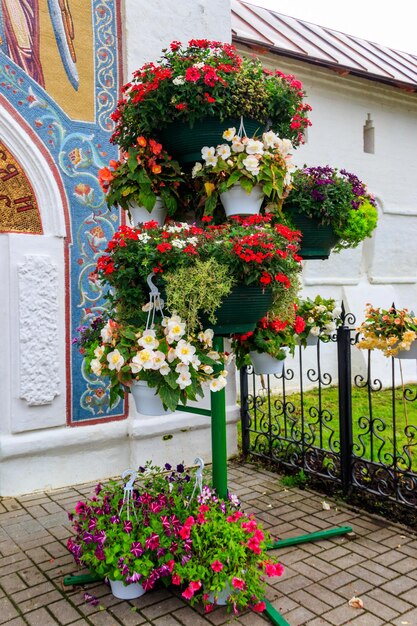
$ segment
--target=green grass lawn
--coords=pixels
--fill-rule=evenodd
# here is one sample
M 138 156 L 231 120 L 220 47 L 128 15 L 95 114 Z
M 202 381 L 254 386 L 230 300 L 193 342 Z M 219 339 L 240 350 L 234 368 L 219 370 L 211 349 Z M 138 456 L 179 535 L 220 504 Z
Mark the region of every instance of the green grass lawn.
M 367 389 L 352 388 L 353 433 L 354 453 L 364 458 L 389 465 L 393 462 L 392 456 L 395 448 L 397 458 L 404 456 L 404 462 L 399 458 L 397 464 L 400 469 L 409 469 L 409 463 L 404 452 L 407 450 L 412 460 L 412 470 L 417 473 L 417 401 L 404 401 L 402 387 L 395 389 L 395 423 L 393 417 L 392 390 L 389 389 L 371 393 L 372 409 L 372 428 L 370 424 L 370 407 Z M 340 441 L 339 429 L 338 387 L 322 388 L 321 407 L 323 412 L 321 420 L 313 407 L 319 408 L 319 397 L 317 389 L 305 392 L 302 406 L 300 393 L 287 394 L 285 402 L 294 404 L 294 412 L 288 412 L 287 428 L 290 420 L 295 420 L 298 429 L 301 425 L 303 412 L 305 431 L 314 433 L 314 445 L 327 449 L 331 449 L 330 437 L 334 441 Z M 275 422 L 277 419 L 282 429 L 285 421 L 281 407 L 282 397 L 277 394 L 271 396 L 271 414 Z M 417 386 L 407 385 L 411 390 L 411 397 L 417 394 Z M 261 409 L 267 411 L 269 406 L 266 397 Z

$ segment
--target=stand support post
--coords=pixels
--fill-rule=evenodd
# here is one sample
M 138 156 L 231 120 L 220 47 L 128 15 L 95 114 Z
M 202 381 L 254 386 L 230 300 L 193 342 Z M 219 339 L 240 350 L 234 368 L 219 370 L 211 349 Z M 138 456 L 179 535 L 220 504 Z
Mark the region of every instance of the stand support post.
M 227 452 L 226 429 L 226 400 L 225 389 L 211 393 L 211 429 L 212 451 L 212 465 L 213 485 L 220 499 L 227 499 L 228 495 L 227 476 Z M 224 344 L 223 337 L 219 336 L 213 337 L 213 349 L 218 352 L 224 352 Z M 222 366 L 218 366 L 218 372 Z

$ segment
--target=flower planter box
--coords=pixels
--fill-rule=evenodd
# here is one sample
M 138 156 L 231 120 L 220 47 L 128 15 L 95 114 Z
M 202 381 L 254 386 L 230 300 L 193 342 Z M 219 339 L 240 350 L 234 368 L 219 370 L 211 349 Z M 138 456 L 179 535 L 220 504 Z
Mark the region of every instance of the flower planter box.
M 157 197 L 155 204 L 152 210 L 148 211 L 144 206 L 139 206 L 137 203 L 131 202 L 129 207 L 129 211 L 131 215 L 133 225 L 136 226 L 141 223 L 144 223 L 153 220 L 157 222 L 161 227 L 164 223 L 167 215 L 167 209 L 164 204 L 161 198 Z
M 411 345 L 409 350 L 403 350 L 399 351 L 395 358 L 400 359 L 417 359 L 417 341 L 414 341 Z
M 229 119 L 222 122 L 217 118 L 212 118 L 208 117 L 204 119 L 196 121 L 192 128 L 188 123 L 182 122 L 176 122 L 159 131 L 158 136 L 165 149 L 183 165 L 192 165 L 196 162 L 201 160 L 201 149 L 205 146 L 215 146 L 225 141 L 222 136 L 224 131 L 231 127 L 239 128 L 240 120 L 236 119 Z M 262 133 L 264 129 L 264 125 L 252 119 L 244 119 L 244 125 L 248 136 Z
M 333 228 L 329 225 L 323 225 L 317 220 L 295 212 L 290 211 L 289 215 L 296 229 L 302 232 L 301 246 L 299 254 L 304 260 L 319 259 L 324 260 L 329 258 L 332 249 L 339 242 L 339 237 L 334 233 Z
M 226 217 L 229 217 L 237 215 L 258 215 L 264 199 L 264 195 L 260 185 L 255 186 L 250 193 L 247 193 L 240 184 L 236 184 L 226 191 L 220 194 L 220 200 L 225 211 Z
M 133 583 L 125 585 L 123 581 L 117 580 L 113 580 L 109 579 L 109 581 L 112 593 L 116 598 L 128 600 L 137 598 L 141 596 L 145 593 L 143 586 L 138 583 Z
M 254 373 L 257 375 L 281 375 L 283 371 L 285 358 L 280 360 L 272 356 L 267 353 L 260 353 L 255 351 L 249 353 L 250 358 L 253 366 Z M 284 349 L 288 354 L 288 349 L 284 348 Z
M 131 388 L 131 392 L 134 399 L 137 412 L 149 416 L 169 415 L 173 413 L 173 411 L 164 409 L 162 401 L 159 396 L 155 393 L 155 389 L 148 386 L 147 382 L 139 380 L 134 382 Z

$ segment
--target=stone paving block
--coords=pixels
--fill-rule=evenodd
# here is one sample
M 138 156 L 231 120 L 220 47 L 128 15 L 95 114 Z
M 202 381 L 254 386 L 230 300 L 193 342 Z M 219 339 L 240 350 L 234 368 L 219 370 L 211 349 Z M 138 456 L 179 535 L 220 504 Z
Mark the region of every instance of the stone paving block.
M 0 598 L 0 625 L 18 616 L 18 612 L 11 602 L 7 597 Z
M 19 608 L 23 614 L 41 607 L 46 606 L 50 603 L 60 600 L 62 596 L 59 591 L 55 589 L 36 597 L 32 597 L 27 600 L 23 602 L 19 602 Z
M 48 605 L 48 609 L 51 613 L 58 621 L 61 624 L 65 625 L 76 620 L 81 618 L 80 614 L 65 598 L 59 601 Z
M 349 553 L 347 556 L 339 558 L 332 562 L 332 565 L 342 570 L 349 570 L 353 566 L 364 561 L 366 557 L 361 557 L 360 555 L 353 553 Z
M 37 547 L 26 551 L 26 555 L 34 562 L 38 564 L 41 564 L 46 561 L 50 561 L 51 557 L 51 556 L 45 549 L 41 547 Z
M 15 499 L 13 498 L 9 498 L 5 497 L 7 498 L 2 498 L 2 504 L 7 511 L 14 511 L 18 510 L 22 508 L 21 504 Z
M 403 558 L 392 564 L 390 566 L 391 569 L 398 572 L 402 574 L 407 574 L 410 572 L 417 570 L 417 559 L 411 557 Z
M 51 616 L 45 608 L 41 608 L 26 614 L 25 617 L 26 620 L 30 626 L 55 626 L 59 623 Z
M 297 563 L 296 567 L 297 569 L 297 573 L 302 575 L 306 577 L 313 582 L 317 582 L 321 580 L 326 577 L 326 573 L 318 569 L 312 565 L 304 561 Z
M 366 568 L 361 565 L 356 565 L 349 569 L 350 573 L 359 578 L 367 581 L 373 585 L 376 586 L 386 583 L 386 579 L 379 575 L 373 572 L 370 568 Z
M 47 581 L 46 577 L 39 570 L 36 566 L 32 566 L 19 570 L 19 575 L 21 579 L 25 582 L 27 586 L 33 586 Z
M 26 558 L 24 554 L 18 553 L 12 557 L 21 557 L 16 560 L 12 562 L 8 565 L 2 565 L 0 562 L 0 568 L 2 576 L 4 576 L 14 572 L 18 572 L 21 568 L 25 568 L 32 565 L 32 562 Z
M 125 626 L 135 626 L 140 625 L 146 623 L 146 619 L 136 610 L 136 607 L 132 607 L 128 602 L 122 602 L 116 606 L 112 607 L 108 610 L 109 614 L 113 615 Z
M 373 589 L 373 585 L 365 580 L 355 579 L 354 583 L 349 584 L 338 588 L 338 593 L 346 598 L 350 598 L 353 596 L 359 596 Z
M 172 615 L 167 615 L 157 619 L 153 622 L 154 626 L 181 626 L 180 622 Z
M 89 621 L 96 626 L 117 626 L 122 623 L 112 615 L 106 611 L 101 611 L 89 616 Z
M 355 609 L 349 606 L 346 600 L 343 605 L 333 609 L 323 614 L 323 618 L 330 622 L 332 625 L 337 626 L 348 623 L 351 624 L 351 620 L 352 620 L 360 616 L 362 619 L 366 613 L 360 609 Z
M 289 596 L 301 606 L 308 607 L 315 615 L 319 616 L 325 612 L 330 610 L 332 607 L 318 598 L 314 595 L 305 590 L 300 590 L 290 595 L 292 596 Z
M 216 626 L 229 622 L 231 618 L 230 614 L 225 607 L 221 607 L 216 609 L 212 612 L 207 614 L 205 618 L 209 624 L 210 623 Z
M 175 611 L 173 614 L 178 621 L 184 626 L 207 626 L 208 623 L 207 620 L 200 615 L 191 607 L 187 605 L 185 607 Z
M 327 604 L 332 607 L 337 607 L 345 602 L 344 598 L 330 590 L 318 583 L 314 583 L 308 587 L 305 587 L 305 591 L 321 600 Z
M 19 617 L 17 617 L 7 622 L 7 626 L 26 626 L 26 622 L 23 618 Z
M 306 626 L 332 626 L 331 624 L 322 618 L 321 617 L 317 617 L 311 621 L 307 622 Z
M 48 532 L 54 537 L 59 540 L 65 540 L 71 536 L 73 535 L 73 531 L 68 528 L 64 526 L 55 526 L 50 528 L 49 527 Z
M 0 569 L 0 585 L 6 594 L 10 596 L 17 592 L 21 591 L 27 588 L 27 586 L 23 580 L 15 573 L 12 573 L 6 576 L 1 576 L 2 572 Z
M 303 626 L 315 616 L 310 610 L 304 607 L 297 607 L 297 608 L 285 614 L 285 619 L 291 624 L 296 624 L 299 626 Z
M 385 622 L 380 619 L 380 618 L 370 614 L 366 613 L 367 614 L 361 615 L 361 616 L 351 620 L 348 622 L 349 626 L 385 626 Z
M 415 580 L 407 576 L 401 576 L 381 586 L 381 589 L 388 592 L 394 595 L 398 596 L 407 591 L 411 588 L 415 588 Z
M 410 610 L 413 607 L 408 602 L 400 598 L 395 595 L 389 593 L 380 588 L 376 588 L 368 592 L 368 596 L 390 607 L 399 613 L 403 613 Z
M 178 609 L 184 607 L 184 602 L 176 597 L 172 597 L 166 599 L 161 602 L 149 606 L 141 609 L 141 613 L 148 619 L 152 621 L 156 618 Z
M 399 615 L 399 612 L 395 610 L 391 607 L 374 599 L 369 595 L 361 596 L 364 603 L 364 608 L 368 611 L 378 616 L 384 621 L 388 622 L 395 618 Z
M 352 584 L 356 579 L 351 569 L 348 571 L 341 571 L 323 580 L 322 580 L 320 584 L 330 590 L 336 590 L 348 584 Z
M 297 574 L 288 579 L 280 579 L 281 581 L 279 585 L 279 590 L 284 594 L 289 594 L 304 588 L 311 584 L 311 580 L 302 575 Z
M 407 621 L 410 626 L 414 626 L 417 622 L 417 608 L 412 609 L 412 610 L 405 613 L 400 617 L 393 620 L 393 624 L 395 624 L 395 626 L 401 626 Z
M 262 616 L 262 614 L 256 614 L 251 612 L 241 616 L 237 619 L 236 624 L 239 624 L 241 626 L 264 626 L 271 621 L 267 618 Z M 233 624 L 233 622 L 230 623 Z

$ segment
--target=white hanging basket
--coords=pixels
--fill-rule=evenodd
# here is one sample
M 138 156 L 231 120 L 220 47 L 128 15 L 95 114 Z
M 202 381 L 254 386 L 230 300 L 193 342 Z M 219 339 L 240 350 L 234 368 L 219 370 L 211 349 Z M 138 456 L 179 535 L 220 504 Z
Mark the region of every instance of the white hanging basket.
M 219 606 L 223 606 L 227 605 L 227 600 L 230 595 L 232 591 L 228 582 L 227 581 L 223 590 L 219 592 L 209 592 L 209 596 L 208 599 L 209 603 L 213 604 L 214 603 Z
M 134 381 L 131 389 L 132 395 L 134 399 L 137 412 L 144 415 L 153 416 L 168 415 L 173 413 L 173 411 L 164 409 L 162 401 L 159 396 L 160 395 L 155 394 L 155 388 L 149 387 L 146 381 L 142 381 Z
M 130 202 L 129 207 L 130 212 L 132 217 L 132 222 L 134 226 L 152 220 L 156 221 L 161 227 L 164 223 L 167 215 L 167 209 L 164 204 L 162 199 L 159 197 L 157 197 L 153 209 L 149 212 L 144 206 L 140 206 L 134 202 Z
M 236 215 L 255 215 L 259 214 L 264 197 L 262 189 L 260 185 L 256 185 L 249 194 L 237 183 L 228 190 L 220 194 L 220 199 L 226 213 L 226 217 L 230 217 Z
M 310 333 L 308 334 L 306 341 L 306 346 L 317 346 L 319 339 L 319 337 Z M 295 339 L 297 345 L 300 345 L 301 343 L 299 338 L 298 335 Z
M 112 593 L 116 598 L 129 600 L 137 598 L 141 596 L 145 593 L 143 586 L 138 583 L 133 583 L 125 585 L 123 581 L 117 580 L 113 580 L 109 579 L 109 581 Z
M 402 359 L 417 359 L 417 340 L 412 342 L 410 346 L 410 350 L 403 350 L 399 351 L 395 358 Z
M 251 352 L 249 354 L 253 367 L 254 373 L 257 375 L 271 375 L 276 374 L 280 375 L 283 371 L 284 363 L 285 359 L 280 360 L 273 357 L 267 353 Z M 283 348 L 287 355 L 288 353 L 288 348 Z

